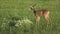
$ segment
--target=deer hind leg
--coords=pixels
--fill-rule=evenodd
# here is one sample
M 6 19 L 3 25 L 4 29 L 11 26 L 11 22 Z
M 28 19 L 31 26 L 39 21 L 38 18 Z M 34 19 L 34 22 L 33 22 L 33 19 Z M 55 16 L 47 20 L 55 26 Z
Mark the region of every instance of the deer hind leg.
M 40 16 L 36 16 L 36 24 L 38 24 L 39 26 Z
M 50 22 L 49 17 L 49 13 L 45 14 L 44 16 L 47 22 L 47 28 L 50 23 L 49 22 L 49 20 Z
M 44 16 L 47 22 L 49 23 L 49 15 L 46 15 Z

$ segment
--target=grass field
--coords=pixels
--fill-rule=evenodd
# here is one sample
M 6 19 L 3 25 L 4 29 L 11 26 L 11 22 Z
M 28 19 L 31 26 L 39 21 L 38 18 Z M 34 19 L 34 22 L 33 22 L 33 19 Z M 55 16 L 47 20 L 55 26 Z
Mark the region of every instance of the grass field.
M 0 0 L 0 34 L 60 34 L 60 0 Z M 45 19 L 42 17 L 41 16 L 40 25 L 38 26 L 35 24 L 36 22 L 34 14 L 30 8 L 31 5 L 35 4 L 36 4 L 36 8 L 35 6 L 36 10 L 46 9 L 50 11 L 50 13 L 51 23 L 47 29 L 46 28 L 46 23 L 47 23 Z M 21 23 L 22 21 L 22 25 Z M 52 25 L 51 26 L 51 24 L 52 24 Z M 16 25 L 18 26 L 15 26 Z

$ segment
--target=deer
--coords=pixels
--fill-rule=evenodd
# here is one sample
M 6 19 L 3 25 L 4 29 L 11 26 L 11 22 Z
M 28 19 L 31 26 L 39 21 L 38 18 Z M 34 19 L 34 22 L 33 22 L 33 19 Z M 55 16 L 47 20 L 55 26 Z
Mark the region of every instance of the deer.
M 40 17 L 43 16 L 45 18 L 49 25 L 49 14 L 50 14 L 49 10 L 44 9 L 40 10 L 36 10 L 35 7 L 35 5 L 33 5 L 30 7 L 34 14 L 36 18 L 36 25 L 38 23 L 39 25 Z M 47 24 L 47 26 L 48 26 L 48 25 Z

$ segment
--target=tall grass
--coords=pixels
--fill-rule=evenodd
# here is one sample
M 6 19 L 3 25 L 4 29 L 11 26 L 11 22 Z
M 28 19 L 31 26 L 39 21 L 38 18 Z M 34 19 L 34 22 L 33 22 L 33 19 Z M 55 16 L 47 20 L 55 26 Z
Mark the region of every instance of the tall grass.
M 0 34 L 59 34 L 60 32 L 60 3 L 59 5 L 60 1 L 60 0 L 0 0 Z M 46 23 L 47 23 L 45 19 L 43 18 L 45 17 L 41 17 L 39 28 L 36 24 L 36 20 L 34 15 L 32 11 L 31 9 L 30 11 L 30 6 L 34 4 L 36 4 L 36 8 L 35 6 L 36 10 L 46 9 L 50 11 L 50 15 L 51 21 L 52 22 L 46 30 Z M 52 25 L 51 26 L 51 24 L 52 24 Z

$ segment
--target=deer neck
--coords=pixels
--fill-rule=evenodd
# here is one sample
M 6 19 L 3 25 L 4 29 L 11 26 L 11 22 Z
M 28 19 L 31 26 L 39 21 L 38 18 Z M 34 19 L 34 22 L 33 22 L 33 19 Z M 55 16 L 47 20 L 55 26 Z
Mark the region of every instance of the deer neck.
M 34 9 L 33 11 L 35 15 L 36 11 L 36 10 Z

